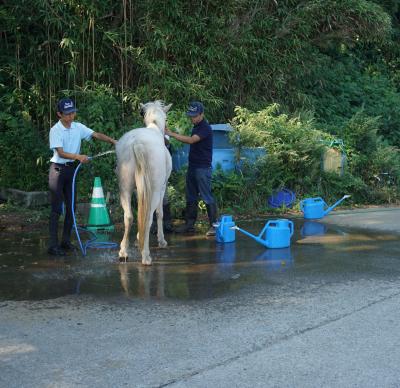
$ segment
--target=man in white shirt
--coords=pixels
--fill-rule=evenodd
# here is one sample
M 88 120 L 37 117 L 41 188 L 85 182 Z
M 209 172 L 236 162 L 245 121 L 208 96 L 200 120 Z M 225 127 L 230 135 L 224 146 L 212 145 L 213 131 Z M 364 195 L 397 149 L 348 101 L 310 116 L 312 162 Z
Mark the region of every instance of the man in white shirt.
M 73 248 L 70 240 L 73 223 L 72 206 L 72 181 L 76 165 L 75 160 L 84 163 L 89 162 L 89 157 L 80 153 L 81 141 L 93 138 L 115 145 L 118 142 L 104 134 L 96 132 L 82 124 L 74 121 L 77 111 L 74 101 L 68 98 L 64 98 L 59 101 L 57 105 L 57 114 L 59 121 L 50 129 L 49 138 L 50 147 L 53 151 L 49 174 L 49 187 L 51 199 L 51 209 L 49 227 L 50 238 L 48 252 L 50 255 L 63 256 L 67 253 L 65 251 Z M 65 202 L 65 217 L 61 244 L 59 244 L 58 235 L 58 226 L 59 218 L 62 212 L 62 203 Z

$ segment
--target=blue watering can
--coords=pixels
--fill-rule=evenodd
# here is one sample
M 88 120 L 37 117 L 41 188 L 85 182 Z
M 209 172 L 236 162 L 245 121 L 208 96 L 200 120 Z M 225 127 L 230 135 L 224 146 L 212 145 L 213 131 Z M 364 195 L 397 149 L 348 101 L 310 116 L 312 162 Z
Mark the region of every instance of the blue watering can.
M 234 228 L 239 231 L 252 238 L 267 248 L 285 248 L 290 246 L 290 239 L 293 234 L 294 228 L 293 222 L 286 219 L 277 219 L 268 221 L 258 236 L 256 236 L 236 226 Z
M 344 200 L 350 197 L 350 195 L 345 195 L 340 199 L 336 203 L 329 207 L 324 200 L 320 197 L 313 198 L 309 198 L 305 199 L 300 202 L 300 207 L 301 211 L 303 211 L 305 219 L 318 219 L 322 218 L 330 212 Z
M 218 223 L 214 224 L 216 228 L 216 241 L 220 243 L 227 243 L 235 241 L 235 224 L 232 218 L 232 216 L 228 215 L 222 215 Z

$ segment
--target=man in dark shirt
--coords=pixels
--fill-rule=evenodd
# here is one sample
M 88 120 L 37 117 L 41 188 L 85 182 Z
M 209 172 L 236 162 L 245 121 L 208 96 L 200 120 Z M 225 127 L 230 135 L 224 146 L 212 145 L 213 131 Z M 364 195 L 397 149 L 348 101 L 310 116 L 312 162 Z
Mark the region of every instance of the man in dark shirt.
M 195 101 L 190 103 L 187 114 L 191 119 L 193 125 L 191 136 L 181 135 L 166 129 L 165 133 L 181 142 L 186 143 L 190 145 L 189 156 L 189 164 L 186 179 L 186 221 L 184 226 L 175 231 L 190 233 L 196 232 L 194 227 L 197 217 L 198 200 L 199 195 L 206 204 L 210 227 L 206 235 L 211 236 L 215 236 L 215 228 L 213 225 L 217 219 L 217 208 L 215 200 L 211 192 L 211 182 L 212 170 L 211 166 L 212 160 L 213 136 L 212 129 L 208 122 L 204 117 L 204 105 L 200 102 Z

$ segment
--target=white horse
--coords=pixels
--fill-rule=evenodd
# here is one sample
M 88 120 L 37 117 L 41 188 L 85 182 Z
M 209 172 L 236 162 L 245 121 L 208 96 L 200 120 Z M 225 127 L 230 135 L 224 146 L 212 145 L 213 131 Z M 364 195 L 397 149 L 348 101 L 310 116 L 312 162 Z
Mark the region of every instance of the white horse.
M 146 127 L 132 130 L 123 135 L 116 145 L 117 163 L 117 170 L 120 192 L 120 199 L 124 212 L 124 235 L 120 245 L 119 257 L 121 261 L 126 261 L 128 257 L 129 235 L 133 219 L 131 200 L 134 188 L 136 187 L 138 207 L 138 230 L 137 239 L 142 258 L 142 264 L 147 265 L 153 264 L 149 249 L 149 233 L 155 209 L 157 213 L 157 233 L 158 245 L 163 248 L 167 246 L 164 236 L 162 223 L 163 215 L 163 208 L 162 204 L 167 182 L 171 172 L 172 166 L 171 156 L 165 145 L 164 134 L 166 119 L 166 113 L 170 108 L 172 104 L 166 106 L 159 101 L 140 104 L 144 117 Z

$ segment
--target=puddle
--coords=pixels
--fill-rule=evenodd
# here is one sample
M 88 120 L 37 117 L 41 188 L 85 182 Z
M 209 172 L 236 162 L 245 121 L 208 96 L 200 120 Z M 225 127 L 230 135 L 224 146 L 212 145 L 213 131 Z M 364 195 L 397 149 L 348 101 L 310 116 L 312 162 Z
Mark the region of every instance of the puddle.
M 389 234 L 378 234 L 326 225 L 313 221 L 294 219 L 295 228 L 290 247 L 282 249 L 266 249 L 254 240 L 238 232 L 234 243 L 218 244 L 212 239 L 206 239 L 203 234 L 191 236 L 167 235 L 168 249 L 157 249 L 154 236 L 151 241 L 151 250 L 154 262 L 152 267 L 141 266 L 137 250 L 131 249 L 130 262 L 121 265 L 117 261 L 117 250 L 99 249 L 89 249 L 88 254 L 85 258 L 77 251 L 65 258 L 50 259 L 46 252 L 47 237 L 40 234 L 4 234 L 0 242 L 0 300 L 37 300 L 72 295 L 120 296 L 124 298 L 188 299 L 199 299 L 214 298 L 260 282 L 274 288 L 277 284 L 290 286 L 295 277 L 310 281 L 317 277 L 323 277 L 328 281 L 387 275 L 399 276 L 400 272 L 400 250 L 397 237 Z M 257 235 L 264 225 L 265 221 L 239 223 L 245 230 Z M 122 234 L 113 234 L 111 240 L 119 243 Z

